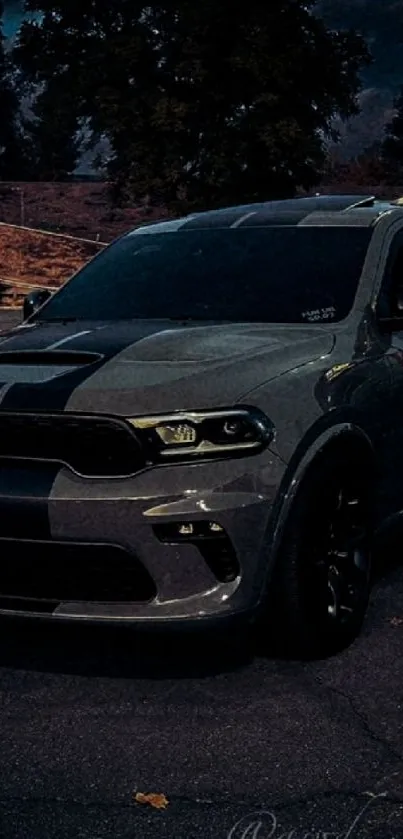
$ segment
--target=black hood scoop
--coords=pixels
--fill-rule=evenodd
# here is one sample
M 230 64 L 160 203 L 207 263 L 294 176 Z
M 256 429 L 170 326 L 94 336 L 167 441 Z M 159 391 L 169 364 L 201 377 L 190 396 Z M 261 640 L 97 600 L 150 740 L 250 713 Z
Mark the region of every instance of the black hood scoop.
M 72 350 L 68 351 L 62 350 L 36 350 L 0 351 L 0 365 L 6 364 L 7 365 L 35 365 L 39 364 L 54 365 L 71 365 L 76 366 L 94 363 L 102 359 L 102 355 L 98 353 L 76 351 Z
M 58 350 L 23 350 L 19 351 L 6 351 L 0 352 L 0 382 L 40 383 L 45 382 L 58 376 L 73 372 L 81 367 L 95 364 L 104 358 L 101 354 L 86 352 Z

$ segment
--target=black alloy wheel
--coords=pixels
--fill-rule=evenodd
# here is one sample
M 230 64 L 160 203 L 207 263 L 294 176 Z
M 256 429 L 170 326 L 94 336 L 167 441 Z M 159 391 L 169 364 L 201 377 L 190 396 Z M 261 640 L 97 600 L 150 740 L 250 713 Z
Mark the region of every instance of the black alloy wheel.
M 286 525 L 284 537 L 270 589 L 269 608 L 273 615 L 274 620 L 268 615 L 276 637 L 290 652 L 311 656 L 332 654 L 342 649 L 352 642 L 360 631 L 367 610 L 371 581 L 371 559 L 372 483 L 367 465 L 360 462 L 355 464 L 328 453 L 314 466 L 298 491 Z

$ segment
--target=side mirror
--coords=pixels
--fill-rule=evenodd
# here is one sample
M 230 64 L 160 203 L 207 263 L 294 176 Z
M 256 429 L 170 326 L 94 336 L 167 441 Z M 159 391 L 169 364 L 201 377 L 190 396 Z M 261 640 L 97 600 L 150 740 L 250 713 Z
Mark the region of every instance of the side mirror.
M 396 289 L 395 291 L 394 298 L 394 306 L 396 311 L 403 317 L 403 285 L 399 285 Z
M 25 321 L 47 301 L 51 295 L 50 291 L 46 289 L 38 289 L 32 291 L 24 298 L 23 307 L 23 320 Z

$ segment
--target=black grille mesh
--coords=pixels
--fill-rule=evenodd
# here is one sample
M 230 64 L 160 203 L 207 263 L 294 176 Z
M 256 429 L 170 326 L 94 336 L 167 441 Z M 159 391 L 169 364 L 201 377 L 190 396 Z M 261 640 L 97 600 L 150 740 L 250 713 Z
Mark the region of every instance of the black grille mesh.
M 131 428 L 123 421 L 106 417 L 80 416 L 69 414 L 39 414 L 21 413 L 0 413 L 0 457 L 9 459 L 18 458 L 24 460 L 31 459 L 60 462 L 68 466 L 80 475 L 87 476 L 123 476 L 133 474 L 144 466 L 144 458 L 140 444 Z

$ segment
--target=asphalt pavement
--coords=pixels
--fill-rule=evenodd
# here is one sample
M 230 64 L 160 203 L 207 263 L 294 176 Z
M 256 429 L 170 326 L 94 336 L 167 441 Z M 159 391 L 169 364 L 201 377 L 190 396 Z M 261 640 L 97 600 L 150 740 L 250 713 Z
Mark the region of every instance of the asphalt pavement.
M 326 661 L 300 662 L 259 655 L 253 657 L 237 636 L 205 641 L 191 636 L 150 635 L 115 630 L 41 626 L 5 621 L 0 622 L 0 839 L 245 839 L 401 839 L 403 835 L 403 567 L 389 565 L 375 584 L 365 628 L 357 643 L 341 654 Z M 160 811 L 133 799 L 136 792 L 164 794 L 169 804 Z
M 237 638 L 221 638 L 218 644 L 192 637 L 150 636 L 126 631 L 37 627 L 7 622 L 0 623 L 0 836 L 5 839 L 65 839 L 163 839 L 308 839 L 376 837 L 380 839 L 403 837 L 403 620 L 403 571 L 397 568 L 376 584 L 364 633 L 351 648 L 331 660 L 303 663 L 258 656 L 250 659 Z M 169 803 L 162 811 L 134 801 L 134 792 L 163 794 Z

